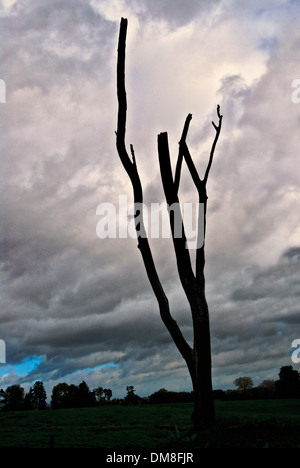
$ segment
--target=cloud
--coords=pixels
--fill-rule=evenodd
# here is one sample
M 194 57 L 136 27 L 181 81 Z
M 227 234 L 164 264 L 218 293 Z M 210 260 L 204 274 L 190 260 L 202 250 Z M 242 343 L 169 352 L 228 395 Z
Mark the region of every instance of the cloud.
M 135 9 L 139 7 L 141 12 L 140 14 L 144 22 L 150 16 L 155 21 L 163 20 L 168 23 L 177 27 L 185 24 L 193 20 L 193 19 L 201 14 L 209 12 L 213 7 L 219 3 L 219 0 L 215 0 L 209 4 L 203 0 L 196 2 L 192 0 L 188 0 L 183 3 L 179 0 L 163 0 L 163 1 L 154 3 L 150 0 L 146 0 L 143 2 L 134 1 Z
M 296 296 L 300 294 L 299 287 L 299 279 L 298 279 L 300 251 L 299 247 L 292 247 L 283 253 L 279 261 L 276 265 L 255 274 L 252 283 L 247 288 L 234 291 L 232 296 L 234 300 L 253 300 L 270 297 L 278 300 L 280 298 L 285 300 L 291 295 Z
M 115 77 L 118 28 L 121 15 L 129 18 L 126 70 L 128 106 L 127 144 L 133 143 L 147 203 L 163 201 L 157 156 L 157 133 L 168 130 L 173 163 L 176 158 L 181 131 L 187 113 L 193 113 L 188 139 L 190 150 L 202 176 L 205 169 L 214 133 L 211 121 L 216 119 L 216 105 L 220 104 L 224 119 L 208 186 L 208 216 L 206 250 L 207 297 L 211 313 L 214 385 L 228 385 L 243 372 L 253 370 L 258 383 L 286 362 L 290 344 L 298 332 L 297 322 L 299 219 L 299 173 L 297 169 L 299 108 L 291 100 L 291 83 L 297 76 L 299 40 L 296 18 L 297 4 L 279 2 L 211 2 L 208 9 L 207 2 L 157 2 L 154 9 L 148 2 L 62 0 L 53 2 L 20 0 L 10 6 L 7 2 L 0 20 L 4 46 L 1 55 L 1 77 L 7 84 L 7 103 L 1 105 L 1 139 L 3 147 L 1 166 L 1 230 L 0 234 L 1 290 L 0 338 L 6 341 L 7 365 L 16 365 L 29 356 L 37 356 L 41 361 L 30 373 L 19 378 L 26 385 L 34 379 L 44 379 L 49 389 L 60 381 L 85 380 L 93 386 L 111 386 L 114 395 L 124 395 L 126 385 L 135 385 L 138 394 L 161 388 L 188 389 L 190 385 L 186 368 L 159 316 L 159 311 L 134 239 L 99 239 L 96 233 L 98 205 L 103 202 L 117 204 L 121 193 L 132 202 L 132 188 L 116 154 L 115 138 L 117 107 Z M 188 341 L 192 341 L 191 316 L 179 282 L 171 241 L 150 239 L 154 257 L 174 315 Z M 183 199 L 196 200 L 189 175 L 183 166 L 181 193 Z M 3 387 L 15 377 L 7 376 L 0 381 Z

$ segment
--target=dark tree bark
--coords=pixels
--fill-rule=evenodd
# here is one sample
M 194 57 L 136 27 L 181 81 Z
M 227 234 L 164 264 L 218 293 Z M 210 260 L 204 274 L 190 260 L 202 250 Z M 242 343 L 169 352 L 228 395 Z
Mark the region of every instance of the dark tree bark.
M 141 253 L 147 274 L 158 303 L 161 317 L 179 351 L 186 362 L 191 377 L 195 400 L 195 404 L 192 419 L 195 428 L 206 426 L 214 422 L 214 405 L 212 393 L 211 358 L 209 312 L 205 294 L 205 283 L 204 268 L 205 264 L 204 243 L 197 247 L 195 273 L 193 270 L 180 211 L 169 210 L 170 224 L 179 277 L 190 307 L 193 323 L 194 337 L 193 348 L 187 343 L 176 321 L 171 316 L 168 299 L 161 284 L 155 265 L 144 226 L 142 216 L 143 191 L 137 168 L 133 146 L 130 145 L 131 158 L 127 151 L 125 142 L 126 126 L 127 102 L 125 84 L 125 55 L 127 28 L 127 19 L 121 18 L 118 47 L 117 76 L 118 116 L 116 139 L 117 150 L 121 161 L 132 183 L 135 204 L 138 208 L 135 213 L 135 217 L 138 247 Z M 166 200 L 168 207 L 179 207 L 178 191 L 183 160 L 185 161 L 198 193 L 199 203 L 204 203 L 204 231 L 205 233 L 207 199 L 206 188 L 207 181 L 216 145 L 221 130 L 222 118 L 218 105 L 217 113 L 219 121 L 217 126 L 213 123 L 216 132 L 210 155 L 208 165 L 202 181 L 199 176 L 188 149 L 186 139 L 192 115 L 187 115 L 179 145 L 179 150 L 174 179 L 172 172 L 167 133 L 158 134 L 158 153 L 161 176 Z M 176 235 L 176 229 L 179 221 L 181 225 L 181 236 Z

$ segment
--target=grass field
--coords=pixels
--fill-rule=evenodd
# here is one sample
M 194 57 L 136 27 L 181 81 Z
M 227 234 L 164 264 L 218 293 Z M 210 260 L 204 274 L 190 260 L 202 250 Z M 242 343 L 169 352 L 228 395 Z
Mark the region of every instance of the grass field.
M 50 440 L 54 441 L 54 448 L 92 448 L 133 449 L 224 448 L 300 448 L 300 399 L 297 400 L 257 400 L 216 402 L 216 423 L 214 428 L 197 434 L 191 434 L 190 417 L 194 405 L 188 403 L 129 406 L 103 406 L 92 408 L 34 411 L 0 412 L 0 448 L 50 448 Z

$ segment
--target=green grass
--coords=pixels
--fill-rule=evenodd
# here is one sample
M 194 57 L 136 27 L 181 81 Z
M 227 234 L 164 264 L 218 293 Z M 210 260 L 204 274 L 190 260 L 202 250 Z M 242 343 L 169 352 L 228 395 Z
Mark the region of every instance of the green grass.
M 193 407 L 191 403 L 130 406 L 105 406 L 93 408 L 14 412 L 0 412 L 0 448 L 50 448 L 50 437 L 54 435 L 54 448 L 124 448 L 146 449 L 183 448 L 300 448 L 300 399 L 298 400 L 259 400 L 216 402 L 216 423 L 214 427 L 197 434 L 191 432 L 190 418 Z

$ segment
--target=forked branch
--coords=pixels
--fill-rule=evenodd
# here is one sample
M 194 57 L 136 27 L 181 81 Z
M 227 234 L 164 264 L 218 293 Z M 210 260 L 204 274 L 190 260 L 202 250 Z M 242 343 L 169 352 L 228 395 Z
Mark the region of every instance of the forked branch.
M 190 122 L 192 118 L 192 114 L 188 114 L 184 126 L 181 138 L 179 142 L 179 149 L 175 173 L 174 187 L 178 194 L 183 158 L 184 158 L 194 183 L 199 195 L 199 201 L 206 203 L 206 185 L 208 178 L 209 172 L 211 167 L 216 146 L 221 130 L 222 121 L 222 117 L 223 117 L 220 113 L 220 107 L 218 104 L 217 109 L 217 114 L 219 121 L 217 126 L 213 121 L 212 124 L 216 131 L 216 134 L 212 146 L 210 153 L 208 165 L 205 172 L 204 178 L 202 181 L 200 178 L 197 170 L 193 161 L 187 145 L 186 140 Z

